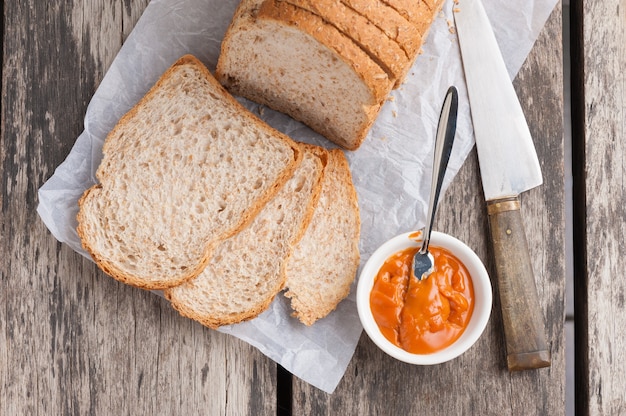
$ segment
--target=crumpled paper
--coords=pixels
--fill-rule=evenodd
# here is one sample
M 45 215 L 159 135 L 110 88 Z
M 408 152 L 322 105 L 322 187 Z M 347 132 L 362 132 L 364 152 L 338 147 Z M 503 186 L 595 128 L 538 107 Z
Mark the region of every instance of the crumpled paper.
M 432 25 L 421 54 L 401 87 L 392 92 L 363 145 L 357 151 L 347 152 L 360 205 L 362 224 L 360 247 L 363 264 L 381 243 L 398 234 L 424 227 L 430 189 L 432 156 L 437 121 L 444 95 L 450 84 L 459 89 L 459 111 L 456 138 L 443 189 L 447 188 L 474 144 L 472 127 L 459 49 L 453 26 L 453 7 L 461 7 L 448 0 Z M 95 172 L 101 160 L 103 141 L 118 119 L 136 103 L 171 64 L 184 54 L 193 53 L 213 71 L 220 52 L 220 44 L 237 4 L 237 0 L 152 0 L 122 47 L 89 104 L 84 121 L 84 129 L 67 158 L 40 189 L 38 213 L 54 236 L 88 258 L 76 233 L 77 201 L 84 191 L 95 183 Z M 292 317 L 288 301 L 280 294 L 265 313 L 251 321 L 218 329 L 248 342 L 298 377 L 328 393 L 333 392 L 345 372 L 362 332 L 355 301 L 355 281 L 351 295 L 338 306 L 337 310 L 311 327 L 304 326 Z M 512 79 L 518 71 L 558 0 L 484 0 L 484 6 L 491 20 Z M 282 114 L 258 106 L 241 98 L 242 103 L 272 126 L 300 141 L 313 143 L 331 148 L 335 146 L 303 125 Z

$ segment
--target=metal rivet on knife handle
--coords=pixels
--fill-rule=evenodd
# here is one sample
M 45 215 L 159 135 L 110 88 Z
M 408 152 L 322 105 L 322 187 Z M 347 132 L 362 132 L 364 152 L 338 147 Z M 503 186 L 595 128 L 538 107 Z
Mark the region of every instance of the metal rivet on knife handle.
M 489 203 L 487 207 L 489 215 L 499 212 L 509 211 L 514 210 L 520 210 L 521 206 L 520 202 L 516 197 L 511 199 L 505 199 L 496 201 Z

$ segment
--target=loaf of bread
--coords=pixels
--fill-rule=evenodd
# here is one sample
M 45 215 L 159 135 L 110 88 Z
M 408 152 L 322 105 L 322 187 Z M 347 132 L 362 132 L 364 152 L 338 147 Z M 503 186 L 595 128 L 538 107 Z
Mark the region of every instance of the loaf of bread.
M 216 70 L 216 77 L 233 94 L 242 96 L 287 114 L 303 122 L 329 139 L 348 149 L 356 149 L 364 138 L 379 111 L 382 101 L 395 81 L 349 38 L 317 16 L 305 10 L 294 7 L 279 7 L 273 1 L 255 0 L 242 0 L 224 38 Z
M 286 266 L 286 296 L 291 299 L 291 306 L 295 315 L 303 324 L 310 325 L 329 314 L 349 293 L 351 285 L 356 275 L 360 258 L 359 250 L 360 218 L 356 193 L 353 184 L 348 163 L 342 151 L 337 149 L 330 151 L 323 178 L 321 194 L 312 218 L 303 237 L 294 248 Z
M 253 318 L 266 309 L 274 298 L 283 288 L 286 277 L 284 267 L 293 245 L 301 238 L 312 216 L 321 188 L 321 180 L 327 156 L 322 149 L 313 151 L 311 146 L 303 146 L 303 158 L 293 175 L 275 196 L 254 219 L 251 223 L 238 233 L 220 243 L 214 251 L 208 265 L 199 276 L 179 286 L 165 290 L 165 296 L 181 314 L 212 328 L 235 323 Z
M 103 158 L 96 174 L 99 183 L 86 191 L 79 202 L 78 233 L 84 247 L 103 270 L 120 281 L 145 289 L 163 289 L 175 286 L 195 277 L 204 269 L 216 245 L 239 231 L 250 222 L 291 176 L 301 155 L 300 147 L 289 138 L 266 125 L 241 106 L 213 77 L 203 64 L 191 56 L 185 56 L 175 63 L 137 104 L 117 124 L 107 137 L 103 149 Z
M 423 41 L 443 0 L 336 0 L 242 0 L 225 35 L 216 71 L 216 78 L 231 92 L 283 112 L 304 123 L 330 140 L 348 150 L 356 150 L 362 143 L 390 91 L 402 83 L 418 55 Z

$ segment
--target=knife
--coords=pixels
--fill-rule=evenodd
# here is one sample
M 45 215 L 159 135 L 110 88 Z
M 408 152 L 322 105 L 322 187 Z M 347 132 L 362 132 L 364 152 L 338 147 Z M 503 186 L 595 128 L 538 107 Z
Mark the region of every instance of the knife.
M 499 291 L 507 353 L 507 364 L 510 371 L 540 368 L 550 366 L 550 352 L 546 342 L 542 310 L 539 305 L 536 285 L 520 210 L 519 194 L 542 184 L 542 175 L 534 145 L 525 117 L 507 71 L 490 23 L 480 0 L 457 0 L 454 10 L 454 15 L 465 75 L 481 175 L 486 202 Z

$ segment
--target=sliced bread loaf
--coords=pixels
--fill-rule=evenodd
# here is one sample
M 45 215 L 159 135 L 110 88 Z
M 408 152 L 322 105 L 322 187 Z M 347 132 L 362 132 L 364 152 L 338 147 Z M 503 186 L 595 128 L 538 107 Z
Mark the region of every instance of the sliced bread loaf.
M 360 233 L 360 217 L 356 193 L 353 185 L 348 163 L 342 151 L 336 149 L 330 152 L 322 184 L 322 191 L 311 221 L 303 237 L 295 247 L 286 265 L 287 280 L 285 285 L 288 289 L 285 294 L 290 299 L 295 314 L 305 325 L 310 325 L 329 314 L 348 294 L 356 274 L 360 259 L 358 245 Z
M 310 219 L 321 188 L 321 180 L 323 173 L 323 160 L 307 146 L 302 161 L 295 171 L 293 176 L 255 218 L 248 226 L 235 235 L 221 242 L 216 248 L 208 265 L 199 276 L 179 286 L 166 290 L 165 295 L 176 309 L 183 315 L 196 320 L 209 327 L 213 328 L 253 318 L 267 308 L 274 297 L 283 287 L 285 281 L 284 264 L 293 244 L 300 238 Z
M 224 38 L 215 76 L 231 92 L 285 113 L 303 122 L 330 140 L 347 149 L 355 149 L 359 147 L 380 109 L 381 104 L 395 82 L 362 50 L 349 38 L 314 14 L 292 6 L 278 8 L 273 0 L 242 0 Z
M 382 1 L 362 0 L 341 0 L 341 2 L 366 18 L 385 33 L 391 39 L 395 40 L 405 52 L 410 60 L 414 59 L 419 53 L 423 40 L 421 33 L 415 25 L 402 16 L 399 12 Z
M 359 46 L 378 64 L 385 70 L 391 79 L 396 79 L 396 87 L 401 83 L 410 67 L 409 57 L 396 41 L 390 38 L 380 29 L 363 16 L 339 1 L 333 0 L 285 0 L 276 2 L 279 7 L 283 1 L 306 10 L 319 16 L 326 22 L 334 26 L 340 31 L 351 39 Z
M 224 90 L 202 63 L 192 56 L 185 56 L 175 63 L 137 104 L 117 124 L 107 137 L 103 149 L 103 158 L 96 174 L 99 183 L 86 191 L 79 202 L 78 233 L 84 247 L 104 271 L 122 282 L 148 289 L 162 289 L 177 285 L 196 276 L 204 269 L 213 248 L 217 243 L 242 228 L 281 187 L 291 175 L 301 152 L 295 142 L 261 122 Z

